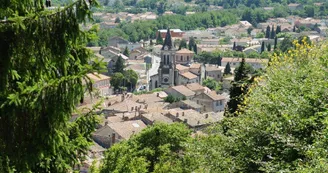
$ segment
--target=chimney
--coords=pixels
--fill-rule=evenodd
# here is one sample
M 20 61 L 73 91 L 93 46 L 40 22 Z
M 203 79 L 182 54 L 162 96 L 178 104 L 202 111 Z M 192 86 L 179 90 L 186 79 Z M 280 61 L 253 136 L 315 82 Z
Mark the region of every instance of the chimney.
M 182 112 L 182 116 L 186 115 L 185 114 L 185 112 Z
M 184 119 L 184 123 L 187 123 L 189 121 L 186 119 Z
M 176 116 L 177 117 L 179 117 L 179 113 L 177 111 Z
M 115 133 L 112 133 L 112 146 L 115 142 Z
M 205 118 L 207 119 L 208 118 L 208 114 L 205 114 Z
M 105 124 L 105 126 L 108 125 L 108 121 L 106 121 Z

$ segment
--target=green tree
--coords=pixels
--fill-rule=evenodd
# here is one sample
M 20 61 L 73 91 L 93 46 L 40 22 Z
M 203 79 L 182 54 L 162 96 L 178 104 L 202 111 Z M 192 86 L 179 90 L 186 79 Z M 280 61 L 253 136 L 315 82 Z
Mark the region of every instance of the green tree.
M 116 63 L 115 61 L 114 72 L 123 73 L 124 71 L 125 66 L 124 65 L 124 61 L 122 57 L 120 56 L 118 56 Z
M 207 79 L 203 80 L 203 84 L 202 85 L 207 87 L 212 90 L 220 90 L 222 87 L 221 83 L 212 78 L 205 78 Z
M 121 19 L 118 17 L 117 17 L 114 22 L 117 23 L 121 23 Z
M 191 132 L 187 129 L 185 125 L 176 123 L 171 125 L 165 124 L 156 124 L 147 128 L 138 134 L 134 136 L 128 141 L 117 144 L 112 147 L 107 151 L 105 156 L 104 163 L 101 168 L 101 173 L 114 172 L 161 172 L 161 170 L 165 170 L 169 169 L 169 173 L 171 169 L 177 169 L 183 165 L 179 164 L 182 156 L 178 153 L 184 152 L 186 143 L 191 140 L 190 136 Z M 176 166 L 176 168 L 168 168 L 167 164 Z
M 326 172 L 328 160 L 326 154 L 319 151 L 323 151 L 327 146 L 327 139 L 324 137 L 327 132 L 327 114 L 325 108 L 327 101 L 323 99 L 326 97 L 326 86 L 327 82 L 325 74 L 327 70 L 326 61 L 323 57 L 327 55 L 327 49 L 324 45 L 317 48 L 308 49 L 306 45 L 302 48 L 293 49 L 291 54 L 287 53 L 277 57 L 272 63 L 261 81 L 264 85 L 252 86 L 252 92 L 248 94 L 247 103 L 239 117 L 230 119 L 222 124 L 226 124 L 216 129 L 225 129 L 224 134 L 230 135 L 228 141 L 232 145 L 222 152 L 229 151 L 233 156 L 233 160 L 240 172 L 279 172 L 283 171 L 294 172 Z
M 197 48 L 198 50 L 197 45 L 198 44 L 194 44 L 193 49 L 193 50 L 197 56 L 198 51 Z
M 128 57 L 130 56 L 130 53 L 128 47 L 126 46 L 123 52 L 123 56 L 124 55 Z
M 220 66 L 222 65 L 222 58 L 220 54 L 219 53 L 217 61 L 217 65 Z
M 281 26 L 279 25 L 277 25 L 276 30 L 276 35 L 280 33 L 281 33 Z
M 235 43 L 234 41 L 232 50 L 236 50 L 236 41 Z
M 293 40 L 291 36 L 288 36 L 284 38 L 278 46 L 281 51 L 286 52 L 288 50 L 292 49 L 293 47 Z
M 189 45 L 188 43 L 189 50 L 192 50 L 194 46 L 196 43 L 194 37 L 190 37 L 189 40 Z
M 270 52 L 271 52 L 271 44 L 269 43 L 267 47 L 267 51 Z
M 266 31 L 265 38 L 270 38 L 270 26 L 267 26 Z
M 185 39 L 184 38 L 180 41 L 179 50 L 181 50 L 183 48 L 187 48 L 187 43 Z
M 261 53 L 265 51 L 265 47 L 264 40 L 261 45 Z
M 272 28 L 270 38 L 273 39 L 275 38 L 276 33 L 274 29 L 274 26 L 272 26 Z
M 251 77 L 250 75 L 254 73 L 254 69 L 247 63 L 246 63 L 244 58 L 243 57 L 242 61 L 239 66 L 235 69 L 235 73 L 234 80 L 230 89 L 230 99 L 228 103 L 227 104 L 228 106 L 227 111 L 225 115 L 228 116 L 233 115 L 235 116 L 239 106 L 240 105 L 242 104 L 246 93 L 247 93 L 249 86 L 252 82 L 253 79 L 249 78 Z
M 114 73 L 111 77 L 110 84 L 112 84 L 110 85 L 114 87 L 114 89 L 119 89 L 119 87 L 123 85 L 124 75 L 122 73 L 118 72 Z
M 101 68 L 101 64 L 96 60 L 91 58 L 92 52 L 84 47 L 89 39 L 87 33 L 79 28 L 79 23 L 85 21 L 91 12 L 89 8 L 97 4 L 93 1 L 90 6 L 82 0 L 77 0 L 63 9 L 49 10 L 43 7 L 44 1 L 34 1 L 30 0 L 22 1 L 14 0 L 12 1 L 2 1 L 0 7 L 0 50 L 1 54 L 0 63 L 0 151 L 0 172 L 71 172 L 73 166 L 80 164 L 91 143 L 90 136 L 95 127 L 96 121 L 91 112 L 74 120 L 70 121 L 75 106 L 83 99 L 85 89 L 91 92 L 92 84 L 85 75 Z
M 276 50 L 277 46 L 278 39 L 277 35 L 274 40 L 274 50 Z
M 134 90 L 134 89 L 136 86 L 138 79 L 138 75 L 134 70 L 130 69 L 128 71 L 127 69 L 124 73 L 124 76 L 127 82 L 126 85 L 130 91 Z
M 225 70 L 224 68 L 224 73 L 225 75 L 232 74 L 231 71 L 230 63 L 228 62 L 226 65 Z
M 160 33 L 158 33 L 156 41 L 156 44 L 160 45 L 164 43 L 164 42 L 163 38 L 162 38 Z

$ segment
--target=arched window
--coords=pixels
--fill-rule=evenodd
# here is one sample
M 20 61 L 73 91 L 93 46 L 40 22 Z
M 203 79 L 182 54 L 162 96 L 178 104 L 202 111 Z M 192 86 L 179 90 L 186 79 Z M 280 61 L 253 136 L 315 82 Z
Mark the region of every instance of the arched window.
M 164 55 L 164 66 L 166 63 L 166 55 Z
M 159 87 L 158 86 L 158 82 L 156 80 L 155 82 L 155 88 Z
M 167 57 L 167 65 L 169 65 L 170 59 L 168 54 Z

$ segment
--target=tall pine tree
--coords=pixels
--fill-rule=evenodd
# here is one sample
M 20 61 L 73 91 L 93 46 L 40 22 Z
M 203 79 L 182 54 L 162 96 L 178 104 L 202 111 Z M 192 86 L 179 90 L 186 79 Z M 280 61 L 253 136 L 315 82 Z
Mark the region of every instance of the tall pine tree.
M 235 70 L 235 74 L 234 81 L 230 89 L 230 99 L 228 103 L 227 104 L 228 106 L 225 115 L 228 116 L 232 115 L 236 116 L 235 112 L 238 110 L 238 105 L 239 105 L 243 102 L 244 98 L 244 96 L 247 92 L 249 84 L 251 80 L 249 80 L 249 75 L 253 73 L 254 69 L 248 64 L 246 63 L 244 58 L 242 58 L 242 60 L 240 64 Z
M 261 53 L 265 51 L 265 46 L 264 42 L 262 42 L 261 47 Z
M 272 26 L 272 29 L 270 37 L 272 39 L 276 38 L 275 37 L 275 33 L 276 35 L 274 28 L 274 26 Z
M 270 32 L 270 26 L 268 25 L 266 29 L 265 39 L 266 38 L 270 38 L 270 34 L 271 30 Z
M 197 51 L 198 47 L 197 49 L 197 44 L 194 44 L 193 49 L 196 55 L 197 53 L 198 55 L 198 49 Z
M 118 56 L 117 61 L 115 63 L 114 72 L 117 73 L 123 73 L 124 71 L 124 61 L 122 57 L 120 56 Z
M 157 36 L 156 43 L 156 44 L 161 45 L 165 42 L 164 41 L 162 37 L 161 38 L 161 33 L 159 32 Z
M 0 50 L 1 54 L 0 65 L 0 172 L 71 172 L 73 166 L 80 164 L 91 142 L 90 133 L 94 130 L 96 122 L 95 117 L 88 113 L 70 122 L 75 106 L 83 100 L 85 88 L 91 92 L 92 84 L 85 74 L 100 68 L 100 64 L 91 58 L 92 52 L 85 48 L 88 39 L 88 35 L 78 27 L 80 23 L 91 17 L 90 7 L 97 5 L 95 0 L 89 4 L 84 0 L 76 0 L 63 9 L 51 10 L 44 8 L 44 0 L 13 0 L 0 2 Z
M 225 70 L 224 68 L 224 73 L 225 75 L 232 74 L 231 71 L 230 63 L 228 62 L 226 65 Z
M 267 47 L 267 51 L 270 52 L 271 50 L 271 44 L 269 43 Z
M 127 46 L 126 46 L 123 52 L 123 56 L 124 55 L 128 57 L 130 56 L 130 53 Z

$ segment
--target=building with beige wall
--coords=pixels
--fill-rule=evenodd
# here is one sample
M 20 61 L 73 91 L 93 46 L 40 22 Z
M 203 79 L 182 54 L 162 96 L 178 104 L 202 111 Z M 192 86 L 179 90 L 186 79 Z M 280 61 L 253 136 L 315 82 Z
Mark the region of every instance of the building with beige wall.
M 194 55 L 194 52 L 184 48 L 184 49 L 179 50 L 177 51 L 175 56 L 177 57 L 175 59 L 177 64 L 187 64 L 191 63 L 191 61 Z

